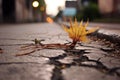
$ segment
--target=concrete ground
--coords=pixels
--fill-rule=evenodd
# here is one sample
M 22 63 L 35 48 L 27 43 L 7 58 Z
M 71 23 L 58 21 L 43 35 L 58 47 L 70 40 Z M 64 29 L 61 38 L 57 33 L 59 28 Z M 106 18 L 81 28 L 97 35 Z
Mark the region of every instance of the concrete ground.
M 92 41 L 92 39 L 90 43 L 85 43 L 81 45 L 80 43 L 77 44 L 74 50 L 53 49 L 45 49 L 37 50 L 32 53 L 28 55 L 20 56 L 16 57 L 15 55 L 17 54 L 21 54 L 25 52 L 31 52 L 33 48 L 32 48 L 25 50 L 21 50 L 21 47 L 27 45 L 34 43 L 32 40 L 36 39 L 34 38 L 40 39 L 44 39 L 45 41 L 41 42 L 45 44 L 54 43 L 58 43 L 62 44 L 67 43 L 71 41 L 67 35 L 67 34 L 61 27 L 61 26 L 55 23 L 51 24 L 47 23 L 32 23 L 30 24 L 13 24 L 7 25 L 9 24 L 4 25 L 0 25 L 0 76 L 0 80 L 120 80 L 120 59 L 116 57 L 107 56 L 107 54 L 111 54 L 112 49 L 108 47 L 109 46 L 103 44 L 103 42 L 96 41 Z M 106 29 L 107 30 L 110 28 Z
M 99 27 L 100 28 L 99 32 L 109 35 L 114 35 L 112 34 L 119 35 L 120 37 L 120 24 L 116 24 L 108 23 L 94 23 L 90 22 L 88 26 L 89 26 L 89 28 L 95 27 Z M 63 22 L 59 24 L 64 24 L 69 25 L 69 23 L 67 22 Z

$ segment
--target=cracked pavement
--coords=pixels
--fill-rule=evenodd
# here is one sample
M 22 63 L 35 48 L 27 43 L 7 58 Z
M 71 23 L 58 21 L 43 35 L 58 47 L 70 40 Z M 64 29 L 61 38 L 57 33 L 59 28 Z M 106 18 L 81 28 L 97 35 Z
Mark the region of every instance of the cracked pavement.
M 102 42 L 92 41 L 91 39 L 91 43 L 80 44 L 78 43 L 75 48 L 74 50 L 51 49 L 44 49 L 37 51 L 34 52 L 28 55 L 21 56 L 15 57 L 16 54 L 24 52 L 24 51 L 19 50 L 22 46 L 27 45 L 34 43 L 32 40 L 36 39 L 34 38 L 40 39 L 44 39 L 45 41 L 41 42 L 45 44 L 52 43 L 62 43 L 60 44 L 68 43 L 72 40 L 67 36 L 67 33 L 63 30 L 61 26 L 55 23 L 51 24 L 47 23 L 33 23 L 29 24 L 11 24 L 1 25 L 0 30 L 0 76 L 0 80 L 47 80 L 119 80 L 120 78 L 120 58 L 113 57 L 109 56 L 106 55 L 111 54 L 109 50 L 110 48 L 105 45 L 104 46 Z M 104 50 L 101 49 L 108 49 L 108 53 Z

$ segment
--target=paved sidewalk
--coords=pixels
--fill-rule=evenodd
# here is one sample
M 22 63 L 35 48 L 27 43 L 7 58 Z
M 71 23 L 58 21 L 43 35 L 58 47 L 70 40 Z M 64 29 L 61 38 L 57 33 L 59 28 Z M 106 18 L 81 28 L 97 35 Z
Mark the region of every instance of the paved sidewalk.
M 97 26 L 101 28 L 100 29 L 99 32 L 102 33 L 109 35 L 115 35 L 113 34 L 118 35 L 120 36 L 120 24 L 116 24 L 104 23 L 94 23 L 90 22 L 88 26 L 88 28 L 97 27 Z M 62 23 L 59 24 L 64 24 L 69 25 L 69 23 L 64 22 Z
M 72 40 L 67 36 L 67 34 L 59 25 L 55 23 L 51 24 L 45 23 L 34 23 L 29 24 L 25 24 L 7 25 L 2 25 L 0 28 L 0 48 L 2 51 L 2 53 L 0 53 L 0 80 L 120 80 L 120 59 L 116 57 L 107 56 L 114 50 L 109 47 L 102 42 L 96 41 L 91 41 L 91 43 L 86 43 L 82 44 L 78 43 L 75 48 L 77 49 L 72 50 L 52 49 L 45 49 L 37 50 L 34 52 L 28 55 L 20 56 L 16 57 L 15 55 L 19 53 L 30 52 L 33 48 L 28 49 L 24 51 L 20 49 L 22 48 L 20 47 L 34 43 L 32 40 L 36 39 L 34 38 L 40 39 L 44 39 L 45 41 L 41 42 L 45 44 L 52 43 L 59 43 L 61 44 L 68 43 Z
M 90 23 L 89 27 L 90 25 L 90 27 L 95 26 L 99 26 L 100 28 L 100 32 L 108 35 L 116 35 L 120 36 L 120 24 L 115 24 L 101 23 Z

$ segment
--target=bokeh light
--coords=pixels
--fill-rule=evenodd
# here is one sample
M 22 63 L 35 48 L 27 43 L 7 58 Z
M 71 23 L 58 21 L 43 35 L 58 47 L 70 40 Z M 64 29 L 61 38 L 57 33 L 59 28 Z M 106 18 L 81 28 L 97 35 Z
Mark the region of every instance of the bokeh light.
M 40 11 L 44 11 L 45 9 L 44 5 L 43 7 L 42 5 L 40 8 Z
M 39 6 L 39 2 L 37 1 L 33 1 L 32 6 L 35 7 L 35 8 Z
M 53 23 L 53 19 L 51 17 L 47 17 L 46 20 L 48 23 Z

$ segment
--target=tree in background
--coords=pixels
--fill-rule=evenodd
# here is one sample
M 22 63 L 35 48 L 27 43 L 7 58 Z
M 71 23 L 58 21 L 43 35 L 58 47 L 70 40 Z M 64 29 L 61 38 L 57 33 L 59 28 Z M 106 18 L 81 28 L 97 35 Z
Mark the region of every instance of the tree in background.
M 83 8 L 79 11 L 78 11 L 76 16 L 79 21 L 82 19 L 86 21 L 89 19 L 91 21 L 95 19 L 100 18 L 100 16 L 99 9 L 97 4 L 97 0 L 83 0 L 81 1 Z

